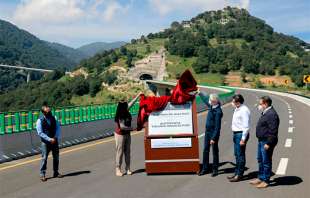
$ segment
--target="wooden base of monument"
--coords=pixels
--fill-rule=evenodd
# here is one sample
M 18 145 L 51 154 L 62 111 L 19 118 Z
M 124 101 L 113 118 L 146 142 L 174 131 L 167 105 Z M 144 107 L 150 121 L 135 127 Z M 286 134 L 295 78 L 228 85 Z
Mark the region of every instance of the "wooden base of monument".
M 151 139 L 145 139 L 145 168 L 147 174 L 164 173 L 198 173 L 200 169 L 199 154 L 198 150 L 199 146 L 198 137 L 191 137 L 192 143 L 192 148 L 167 148 L 151 149 Z
M 193 130 L 193 134 L 189 135 L 184 134 L 180 134 L 172 136 L 159 135 L 153 136 L 148 136 L 148 122 L 146 125 L 145 135 L 144 139 L 145 153 L 145 170 L 147 174 L 178 173 L 193 173 L 198 174 L 200 170 L 199 149 L 198 131 L 197 124 L 197 120 L 196 105 L 195 100 L 192 105 Z M 159 139 L 176 139 L 179 138 L 184 138 L 191 141 L 191 146 L 180 148 L 152 148 L 152 140 Z

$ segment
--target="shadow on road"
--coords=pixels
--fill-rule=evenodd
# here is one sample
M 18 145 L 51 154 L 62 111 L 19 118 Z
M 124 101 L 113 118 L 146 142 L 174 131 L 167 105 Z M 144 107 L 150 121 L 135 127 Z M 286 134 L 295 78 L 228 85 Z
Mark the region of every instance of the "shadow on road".
M 222 169 L 219 169 L 219 175 L 222 174 L 231 174 L 235 172 L 235 168 L 236 164 L 232 162 L 228 161 L 224 162 L 222 162 L 219 164 L 219 168 L 227 164 L 229 164 L 233 166 L 235 167 L 226 168 Z M 245 167 L 245 171 L 246 171 L 250 168 Z
M 271 181 L 270 185 L 271 187 L 276 186 L 282 186 L 291 185 L 295 185 L 299 184 L 303 182 L 302 178 L 301 178 L 297 176 L 285 176 L 281 177 L 277 177 L 272 180 L 274 181 Z
M 90 171 L 76 171 L 78 172 L 74 172 L 68 173 L 62 176 L 64 177 L 68 177 L 77 176 L 85 174 L 89 174 L 92 172 Z
M 145 169 L 138 169 L 134 171 L 133 170 L 133 174 L 135 174 L 144 173 L 145 171 Z
M 89 174 L 92 172 L 90 171 L 78 171 L 69 173 L 63 175 L 63 177 L 70 177 L 77 176 L 85 174 Z M 53 177 L 48 177 L 45 179 L 49 180 L 55 178 Z

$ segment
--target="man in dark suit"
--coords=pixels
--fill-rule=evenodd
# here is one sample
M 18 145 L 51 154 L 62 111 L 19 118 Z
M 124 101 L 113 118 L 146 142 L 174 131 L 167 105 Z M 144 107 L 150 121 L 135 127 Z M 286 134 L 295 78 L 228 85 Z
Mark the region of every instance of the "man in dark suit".
M 256 135 L 258 139 L 258 147 L 257 158 L 259 167 L 258 174 L 258 178 L 249 183 L 259 188 L 265 188 L 269 186 L 270 179 L 272 172 L 272 157 L 274 149 L 278 141 L 278 131 L 280 122 L 279 117 L 277 113 L 273 107 L 271 98 L 267 96 L 263 96 L 260 100 L 260 103 L 258 108 L 262 111 L 262 115 L 258 121 L 256 128 Z
M 213 154 L 212 177 L 214 177 L 218 175 L 219 158 L 219 152 L 218 143 L 220 135 L 221 126 L 221 122 L 223 115 L 221 105 L 217 94 L 211 94 L 210 96 L 203 92 L 198 90 L 199 95 L 204 103 L 207 105 L 208 109 L 208 113 L 206 121 L 205 139 L 204 143 L 203 158 L 203 165 L 202 169 L 199 174 L 199 176 L 201 176 L 207 174 L 210 169 L 209 158 L 210 147 L 212 147 Z

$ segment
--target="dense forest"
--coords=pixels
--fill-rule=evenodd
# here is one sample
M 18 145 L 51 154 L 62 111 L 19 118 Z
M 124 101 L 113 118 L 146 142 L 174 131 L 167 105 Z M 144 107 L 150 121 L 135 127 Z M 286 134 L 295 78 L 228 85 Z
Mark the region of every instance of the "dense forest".
M 280 75 L 289 75 L 297 86 L 303 86 L 302 75 L 310 73 L 310 53 L 305 49 L 310 49 L 310 45 L 297 38 L 274 32 L 272 27 L 268 25 L 262 20 L 252 16 L 245 9 L 240 9 L 227 7 L 223 10 L 207 12 L 200 14 L 189 21 L 183 21 L 183 23 L 173 22 L 170 28 L 162 32 L 148 35 L 149 39 L 158 38 L 166 38 L 169 40 L 164 44 L 170 54 L 177 55 L 183 57 L 197 57 L 197 61 L 192 65 L 197 73 L 210 72 L 208 71 L 226 74 L 230 71 L 235 70 L 242 70 L 247 73 L 274 75 L 277 70 Z
M 111 76 L 108 78 L 93 78 L 91 77 L 87 79 L 81 76 L 65 79 L 64 72 L 56 70 L 55 72 L 47 74 L 39 80 L 35 81 L 31 81 L 30 83 L 22 85 L 16 89 L 9 92 L 3 95 L 0 95 L 0 111 L 10 111 L 26 109 L 34 109 L 38 108 L 45 102 L 53 106 L 67 106 L 71 105 L 70 100 L 73 96 L 81 96 L 87 94 L 94 96 L 101 88 L 101 82 L 108 81 Z
M 46 42 L 39 39 L 34 36 L 26 31 L 20 29 L 14 25 L 6 21 L 0 20 L 0 64 L 19 65 L 27 67 L 57 69 L 68 69 L 73 68 L 76 64 L 72 61 L 56 50 L 48 46 Z M 25 74 L 19 73 L 15 71 L 7 70 L 0 70 L 0 92 L 15 89 L 19 85 L 25 82 L 26 80 Z M 43 75 L 36 74 L 32 74 L 32 79 L 38 79 Z

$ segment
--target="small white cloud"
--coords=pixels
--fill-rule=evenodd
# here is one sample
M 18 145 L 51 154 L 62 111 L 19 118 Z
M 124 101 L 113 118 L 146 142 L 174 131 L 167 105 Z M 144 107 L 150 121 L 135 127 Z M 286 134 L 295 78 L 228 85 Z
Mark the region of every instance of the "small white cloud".
M 115 0 L 96 0 L 94 4 L 91 7 L 91 12 L 92 16 L 98 17 L 102 17 L 105 21 L 112 21 L 117 15 L 126 13 L 131 5 L 132 3 L 132 1 L 131 0 L 128 4 L 122 5 L 117 1 Z
M 14 13 L 13 18 L 14 21 L 19 24 L 40 23 L 64 23 L 73 22 L 78 20 L 85 16 L 85 12 L 80 7 L 84 1 L 82 0 L 23 0 L 17 7 Z
M 240 5 L 241 3 L 241 8 L 243 8 L 249 10 L 250 2 L 250 0 L 241 0 Z
M 210 10 L 215 9 L 221 9 L 226 6 L 227 6 L 227 4 L 226 0 L 177 0 L 149 0 L 150 3 L 153 8 L 158 11 L 161 15 L 165 15 L 173 11 L 188 11 L 192 9 Z
M 232 0 L 148 0 L 150 4 L 153 8 L 154 9 L 158 11 L 160 15 L 165 15 L 171 12 L 176 11 L 189 11 L 195 9 L 202 11 L 216 10 L 221 9 L 225 7 L 230 6 L 236 7 L 236 6 L 248 9 L 250 4 L 250 0 L 236 0 L 238 1 Z

